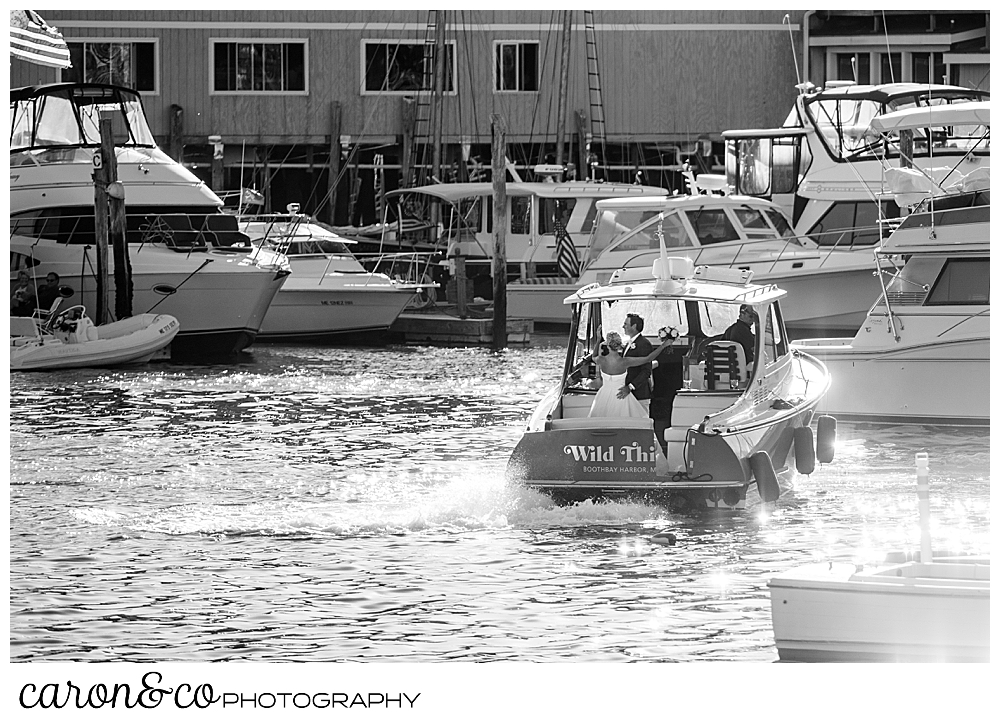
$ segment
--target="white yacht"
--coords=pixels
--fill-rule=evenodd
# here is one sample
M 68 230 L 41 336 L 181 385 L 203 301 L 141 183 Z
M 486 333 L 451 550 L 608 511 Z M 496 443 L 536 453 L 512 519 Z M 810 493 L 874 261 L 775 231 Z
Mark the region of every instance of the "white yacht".
M 578 279 L 528 279 L 508 284 L 508 310 L 512 316 L 528 316 L 540 322 L 569 324 L 570 312 L 561 302 L 569 292 L 592 283 L 606 283 L 618 269 L 648 267 L 658 255 L 661 236 L 671 256 L 687 256 L 696 264 L 752 271 L 758 282 L 778 284 L 788 295 L 783 304 L 786 327 L 795 332 L 803 330 L 852 331 L 859 326 L 879 288 L 871 249 L 847 250 L 819 247 L 812 239 L 794 234 L 787 216 L 778 206 L 761 198 L 697 193 L 685 196 L 653 196 L 598 201 L 596 221 L 583 257 L 583 271 Z
M 879 247 L 877 254 L 895 265 L 880 296 L 853 338 L 819 338 L 798 340 L 793 346 L 823 360 L 830 370 L 834 381 L 820 408 L 842 419 L 855 419 L 886 423 L 928 423 L 989 426 L 990 406 L 990 241 L 988 173 L 980 171 L 949 178 L 947 194 L 930 196 L 908 215 Z M 964 123 L 982 128 L 981 142 L 988 148 L 989 103 L 981 102 L 930 109 L 935 126 Z M 873 120 L 872 127 L 888 135 L 927 128 L 928 108 L 917 108 L 898 112 Z M 914 198 L 916 172 L 903 169 L 907 201 Z M 926 183 L 940 194 L 941 186 L 928 175 Z
M 258 336 L 259 340 L 321 340 L 352 335 L 385 333 L 423 285 L 399 281 L 386 274 L 368 272 L 348 248 L 357 241 L 339 235 L 314 222 L 310 217 L 298 213 L 297 204 L 291 204 L 289 213 L 239 217 L 239 230 L 247 235 L 254 247 L 254 254 L 270 249 L 288 257 L 292 272 L 270 305 Z
M 131 270 L 133 314 L 164 314 L 177 318 L 181 329 L 170 345 L 174 356 L 211 356 L 235 353 L 248 347 L 258 334 L 269 304 L 289 273 L 287 259 L 270 251 L 251 257 L 246 239 L 238 230 L 235 218 L 220 213 L 222 202 L 203 182 L 157 147 L 146 120 L 139 95 L 131 89 L 101 84 L 60 83 L 11 90 L 10 184 L 11 274 L 24 269 L 37 280 L 54 271 L 75 292 L 72 302 L 97 310 L 96 249 L 93 171 L 100 147 L 100 120 L 112 120 L 119 189 L 125 197 L 126 235 Z M 115 299 L 114 257 L 108 252 L 107 298 Z
M 938 108 L 989 99 L 989 92 L 954 86 L 905 83 L 861 86 L 848 81 L 829 81 L 824 88 L 803 84 L 791 110 L 781 128 L 725 131 L 727 183 L 733 193 L 767 198 L 781 206 L 791 216 L 797 235 L 808 235 L 820 245 L 840 248 L 873 247 L 880 239 L 878 218 L 898 216 L 900 210 L 891 197 L 883 161 L 883 138 L 871 128 L 872 118 L 908 108 Z M 990 165 L 989 148 L 977 143 L 977 124 L 941 125 L 917 130 L 910 153 L 915 167 L 924 169 L 942 165 L 954 166 L 963 175 Z M 899 148 L 889 148 L 889 157 L 898 159 Z

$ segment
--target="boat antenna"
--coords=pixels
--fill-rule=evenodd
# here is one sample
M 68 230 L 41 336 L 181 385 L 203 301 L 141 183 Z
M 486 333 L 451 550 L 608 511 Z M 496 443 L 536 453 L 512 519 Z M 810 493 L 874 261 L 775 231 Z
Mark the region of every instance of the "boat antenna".
M 788 25 L 788 28 L 790 40 L 790 44 L 793 56 L 793 63 L 795 67 L 797 79 L 797 85 L 801 85 L 801 78 L 795 50 L 795 46 L 789 14 L 786 13 L 783 19 L 782 23 Z
M 857 54 L 853 54 L 851 58 L 852 73 L 854 77 L 854 81 L 856 85 L 859 84 L 858 67 L 857 58 Z
M 890 79 L 892 83 L 895 83 L 893 66 L 891 58 L 890 46 L 888 36 L 884 9 L 881 11 L 882 15 L 883 30 L 885 35 L 887 55 L 890 73 Z

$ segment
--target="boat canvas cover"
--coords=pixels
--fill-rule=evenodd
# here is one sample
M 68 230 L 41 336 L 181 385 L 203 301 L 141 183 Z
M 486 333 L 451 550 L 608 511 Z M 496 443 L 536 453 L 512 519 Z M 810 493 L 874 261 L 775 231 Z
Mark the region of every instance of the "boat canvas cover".
M 871 122 L 871 126 L 874 130 L 885 133 L 903 130 L 938 126 L 971 125 L 990 125 L 990 101 L 971 102 L 909 108 L 874 117 Z

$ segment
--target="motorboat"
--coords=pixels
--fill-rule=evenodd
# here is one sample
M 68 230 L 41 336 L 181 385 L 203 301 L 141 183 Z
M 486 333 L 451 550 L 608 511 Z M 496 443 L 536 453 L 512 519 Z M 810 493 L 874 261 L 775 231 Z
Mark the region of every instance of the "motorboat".
M 157 147 L 145 116 L 139 95 L 131 89 L 104 84 L 60 83 L 11 90 L 10 217 L 11 273 L 24 269 L 36 280 L 54 271 L 78 295 L 74 298 L 91 310 L 99 309 L 93 173 L 101 143 L 100 122 L 111 118 L 118 180 L 113 191 L 124 199 L 133 314 L 165 314 L 177 319 L 181 328 L 171 347 L 171 354 L 183 356 L 228 355 L 247 348 L 255 339 L 271 301 L 289 273 L 287 259 L 272 252 L 251 255 L 245 236 L 239 232 L 235 218 L 221 213 L 222 202 L 200 179 Z M 107 279 L 101 282 L 112 299 L 116 293 L 114 257 L 109 253 Z
M 885 423 L 917 423 L 989 426 L 990 420 L 990 303 L 990 202 L 988 169 L 981 168 L 965 176 L 940 174 L 944 190 L 929 176 L 904 168 L 897 174 L 902 182 L 897 186 L 906 200 L 920 200 L 914 211 L 905 217 L 877 249 L 877 255 L 891 264 L 880 294 L 857 333 L 852 337 L 799 339 L 792 347 L 822 359 L 833 375 L 833 385 L 819 407 L 838 418 Z M 988 146 L 989 102 L 937 107 L 930 109 L 916 108 L 885 115 L 871 121 L 874 129 L 889 134 L 925 128 L 927 123 L 978 125 Z M 918 179 L 924 178 L 926 189 L 920 194 Z
M 259 340 L 318 340 L 348 335 L 385 332 L 418 293 L 429 285 L 394 279 L 387 274 L 368 272 L 349 249 L 358 241 L 335 233 L 304 214 L 298 214 L 296 204 L 291 204 L 289 213 L 239 217 L 239 230 L 249 238 L 254 250 L 250 256 L 268 249 L 287 256 L 292 272 L 271 303 L 258 335 Z
M 724 130 L 726 179 L 732 193 L 766 198 L 778 204 L 791 216 L 797 236 L 809 236 L 822 246 L 873 248 L 881 239 L 879 218 L 900 216 L 901 210 L 890 194 L 890 179 L 885 175 L 884 140 L 871 124 L 878 116 L 912 108 L 937 109 L 988 100 L 990 92 L 951 85 L 906 82 L 875 85 L 857 84 L 851 81 L 831 80 L 820 89 L 807 82 L 797 86 L 799 92 L 783 125 L 775 129 Z M 926 169 L 946 163 L 963 175 L 991 165 L 989 147 L 977 142 L 981 133 L 975 123 L 951 126 L 942 124 L 918 130 L 906 152 L 917 169 Z M 899 146 L 888 149 L 889 157 L 898 160 Z
M 659 239 L 662 235 L 672 256 L 685 255 L 697 266 L 707 265 L 752 271 L 758 283 L 774 283 L 788 293 L 782 304 L 785 326 L 794 333 L 857 330 L 880 287 L 874 271 L 875 261 L 871 249 L 842 249 L 820 246 L 808 236 L 795 235 L 788 217 L 776 204 L 760 198 L 715 193 L 693 181 L 690 195 L 654 196 L 597 201 L 597 216 L 583 258 L 583 270 L 578 279 L 565 279 L 562 284 L 547 283 L 542 279 L 528 279 L 508 283 L 508 309 L 512 316 L 528 315 L 540 322 L 569 324 L 570 313 L 562 301 L 568 290 L 608 281 L 618 269 L 648 267 L 659 254 Z
M 773 284 L 754 284 L 751 271 L 694 265 L 688 257 L 668 257 L 666 245 L 661 245 L 661 256 L 649 267 L 617 270 L 606 284 L 592 283 L 565 299 L 573 308 L 570 339 L 560 382 L 539 402 L 509 460 L 506 477 L 514 483 L 549 494 L 558 502 L 639 497 L 684 510 L 745 508 L 748 489 L 754 483 L 762 500 L 771 502 L 781 494 L 776 475 L 785 472 L 794 447 L 795 469 L 810 473 L 816 460 L 832 461 L 831 433 L 835 435 L 835 420 L 829 418 L 814 438 L 811 423 L 815 408 L 831 383 L 824 365 L 807 354 L 790 349 L 779 303 L 786 293 Z M 591 352 L 606 330 L 619 329 L 628 314 L 638 314 L 644 319 L 643 336 L 661 337 L 661 330 L 676 329 L 678 349 L 686 349 L 673 372 L 684 377 L 673 401 L 672 417 L 659 445 L 653 420 L 637 416 L 589 416 L 595 397 L 596 370 Z M 747 305 L 755 312 L 751 352 L 723 336 Z
M 929 514 L 926 452 L 917 456 L 918 493 L 921 497 L 921 548 L 918 554 L 900 551 L 887 554 L 883 563 L 869 566 L 852 562 L 822 561 L 807 564 L 776 575 L 768 581 L 774 638 L 780 660 L 806 662 L 990 662 L 990 556 L 933 553 L 928 527 Z
M 144 363 L 166 348 L 179 332 L 179 324 L 176 318 L 165 314 L 142 314 L 99 326 L 93 324 L 82 305 L 75 305 L 68 308 L 55 310 L 45 317 L 10 317 L 10 367 L 12 371 L 53 370 L 86 367 L 108 367 Z
M 493 214 L 493 187 L 490 182 L 437 184 L 397 190 L 385 194 L 389 221 L 382 229 L 382 236 L 367 249 L 375 252 L 398 251 L 438 252 L 446 257 L 451 277 L 455 276 L 454 257 L 464 257 L 465 273 L 475 297 L 492 300 Z M 570 263 L 576 267 L 570 275 L 575 277 L 595 218 L 597 201 L 609 198 L 631 198 L 665 194 L 665 189 L 631 184 L 547 180 L 539 182 L 506 182 L 507 212 L 504 254 L 506 258 L 508 284 L 516 280 L 542 278 L 557 280 L 568 276 L 559 269 L 558 249 L 561 238 Z M 540 175 L 547 171 L 547 166 L 535 169 Z

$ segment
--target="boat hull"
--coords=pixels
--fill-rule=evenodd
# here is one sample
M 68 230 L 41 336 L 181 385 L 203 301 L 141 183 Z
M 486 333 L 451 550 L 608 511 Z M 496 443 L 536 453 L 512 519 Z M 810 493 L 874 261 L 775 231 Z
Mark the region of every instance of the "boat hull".
M 413 297 L 412 291 L 404 291 L 385 284 L 365 285 L 363 281 L 335 287 L 309 279 L 297 280 L 293 275 L 275 296 L 268 310 L 257 338 L 263 341 L 292 340 L 309 341 L 360 333 L 387 331 Z
M 819 662 L 837 661 L 930 662 L 989 662 L 990 652 L 989 617 L 989 563 L 975 557 L 959 563 L 952 558 L 927 564 L 907 563 L 866 573 L 847 563 L 822 563 L 804 566 L 772 578 L 769 583 L 774 638 L 781 660 Z
M 552 429 L 526 432 L 513 451 L 507 469 L 507 479 L 547 494 L 559 503 L 572 503 L 588 499 L 641 500 L 664 505 L 679 511 L 741 509 L 745 507 L 748 489 L 756 480 L 749 464 L 749 457 L 756 452 L 767 452 L 776 474 L 786 470 L 793 443 L 794 428 L 809 425 L 813 409 L 806 407 L 777 421 L 730 433 L 701 433 L 694 429 L 679 430 L 680 436 L 667 434 L 668 449 L 680 444 L 684 450 L 667 451 L 671 461 L 678 455 L 684 459 L 684 472 L 673 469 L 659 453 L 649 420 L 613 419 L 566 420 L 566 424 Z
M 149 244 L 141 246 L 133 244 L 130 248 L 133 294 L 132 309 L 135 315 L 146 313 L 162 313 L 175 317 L 182 327 L 171 347 L 172 357 L 189 358 L 232 355 L 248 348 L 256 338 L 271 303 L 288 276 L 284 271 L 260 267 L 250 262 L 246 254 L 216 250 L 185 254 Z M 93 277 L 94 255 L 82 246 L 59 244 L 43 241 L 33 245 L 30 239 L 11 239 L 11 250 L 39 261 L 33 272 L 40 278 L 50 271 L 58 272 L 62 284 L 70 286 L 75 292 L 68 303 L 83 304 L 89 311 L 97 308 L 96 281 Z M 108 294 L 109 306 L 113 309 L 116 290 L 112 262 L 109 258 Z
M 103 367 L 143 363 L 172 342 L 179 330 L 179 323 L 173 316 L 157 314 L 145 314 L 94 328 L 95 338 L 91 340 L 67 343 L 50 336 L 34 340 L 12 339 L 10 359 L 11 369 L 20 371 L 65 369 L 88 367 Z
M 793 346 L 823 361 L 831 373 L 831 388 L 820 403 L 819 410 L 842 420 L 884 423 L 941 424 L 971 426 L 990 426 L 990 381 L 989 338 L 910 346 L 886 351 L 854 347 L 849 339 L 812 339 L 793 342 Z

